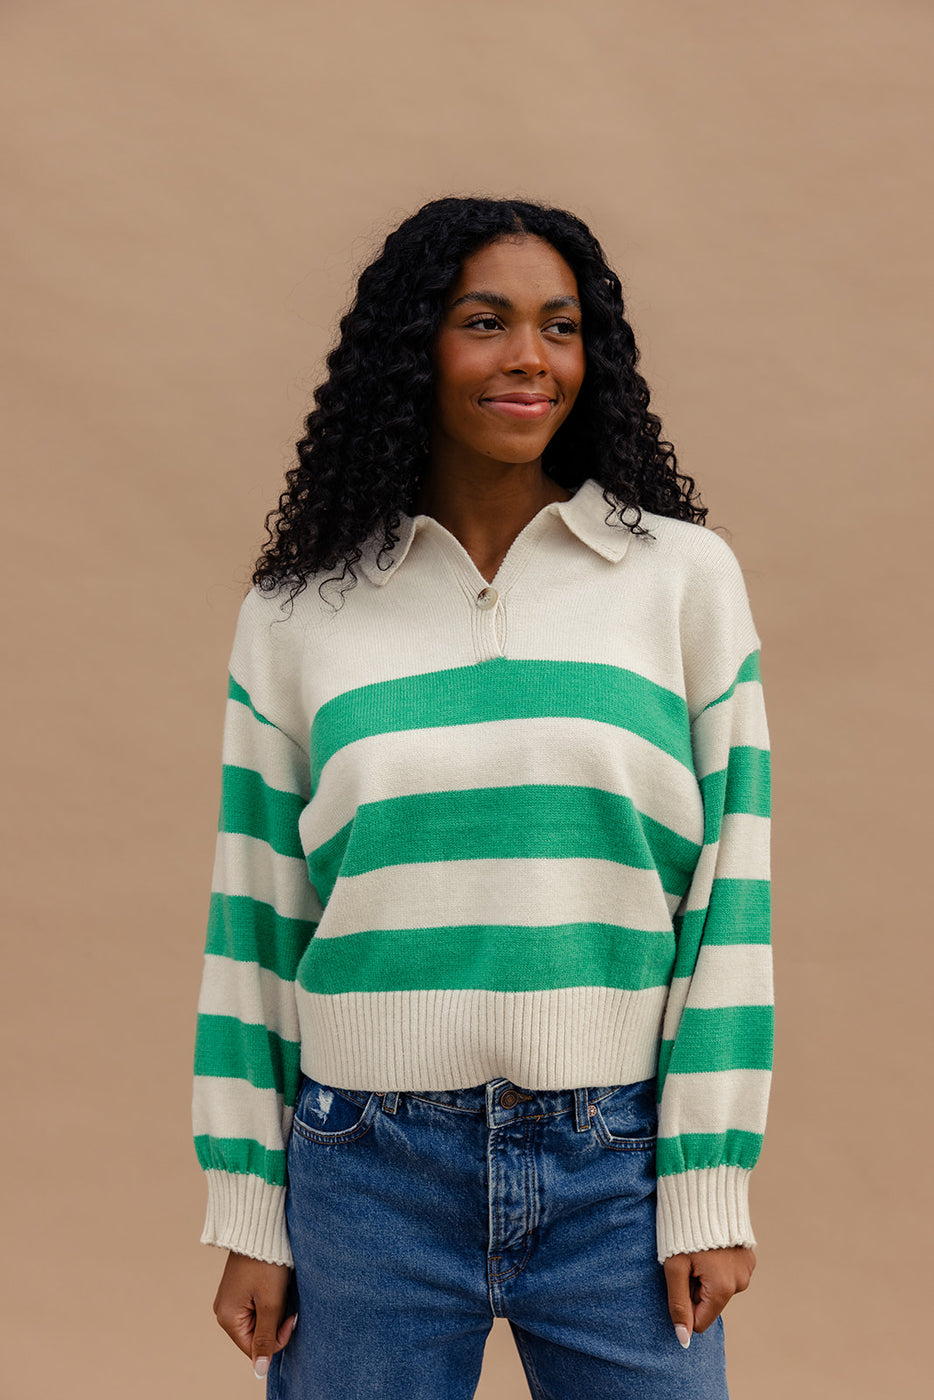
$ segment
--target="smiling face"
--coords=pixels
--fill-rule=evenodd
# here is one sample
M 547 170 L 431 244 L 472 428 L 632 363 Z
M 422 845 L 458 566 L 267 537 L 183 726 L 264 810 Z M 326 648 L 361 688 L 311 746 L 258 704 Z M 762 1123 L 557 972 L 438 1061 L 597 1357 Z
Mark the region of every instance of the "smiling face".
M 572 269 L 552 246 L 536 236 L 522 235 L 499 239 L 467 257 L 449 294 L 435 344 L 435 395 L 431 450 L 432 468 L 443 472 L 446 466 L 534 463 L 570 413 L 582 384 L 585 365 L 578 286 Z

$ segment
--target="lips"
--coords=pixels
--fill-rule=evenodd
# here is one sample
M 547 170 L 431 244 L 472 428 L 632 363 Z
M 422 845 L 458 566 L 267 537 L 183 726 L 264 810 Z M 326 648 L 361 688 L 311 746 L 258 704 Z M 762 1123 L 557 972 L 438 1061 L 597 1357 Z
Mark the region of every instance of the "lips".
M 495 396 L 488 396 L 487 401 L 493 402 L 525 404 L 548 403 L 553 402 L 547 395 L 541 394 L 521 392 L 511 392 L 506 394 Z
M 518 420 L 535 420 L 543 418 L 549 414 L 556 401 L 543 394 L 515 391 L 502 395 L 482 398 L 479 403 L 489 411 Z

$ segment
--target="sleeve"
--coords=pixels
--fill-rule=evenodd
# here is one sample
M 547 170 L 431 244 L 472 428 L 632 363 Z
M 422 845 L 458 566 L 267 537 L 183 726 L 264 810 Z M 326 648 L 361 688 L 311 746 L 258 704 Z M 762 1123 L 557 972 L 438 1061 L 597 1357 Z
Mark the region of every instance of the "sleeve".
M 659 1063 L 658 1198 L 658 1257 L 755 1242 L 748 1207 L 749 1178 L 761 1150 L 769 1094 L 773 1043 L 773 986 L 770 935 L 770 752 L 759 665 L 759 647 L 739 569 L 730 555 L 732 586 L 714 602 L 716 639 L 706 650 L 718 653 L 719 665 L 732 653 L 730 683 L 695 714 L 691 728 L 693 756 L 704 808 L 704 841 L 693 879 L 676 916 L 677 951 L 664 1022 Z
M 286 1147 L 301 1077 L 295 983 L 298 964 L 322 912 L 305 864 L 297 824 L 310 795 L 309 759 L 297 733 L 285 731 L 263 711 L 281 678 L 249 634 L 258 630 L 246 603 L 241 613 L 232 659 L 224 730 L 220 816 L 195 1037 L 192 1115 L 195 1147 L 208 1187 L 207 1213 L 201 1241 L 275 1263 L 293 1263 L 285 1223 Z

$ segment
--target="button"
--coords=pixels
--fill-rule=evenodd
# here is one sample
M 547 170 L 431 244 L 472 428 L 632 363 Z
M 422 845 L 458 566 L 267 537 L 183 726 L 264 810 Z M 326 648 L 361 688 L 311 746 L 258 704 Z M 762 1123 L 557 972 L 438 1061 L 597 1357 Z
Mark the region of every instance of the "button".
M 514 1107 L 518 1101 L 531 1101 L 533 1096 L 524 1094 L 514 1089 L 508 1089 L 500 1095 L 500 1102 L 501 1106 L 508 1108 Z
M 494 606 L 498 600 L 498 593 L 496 589 L 491 587 L 486 587 L 477 594 L 476 601 L 478 608 L 484 609 L 488 609 Z

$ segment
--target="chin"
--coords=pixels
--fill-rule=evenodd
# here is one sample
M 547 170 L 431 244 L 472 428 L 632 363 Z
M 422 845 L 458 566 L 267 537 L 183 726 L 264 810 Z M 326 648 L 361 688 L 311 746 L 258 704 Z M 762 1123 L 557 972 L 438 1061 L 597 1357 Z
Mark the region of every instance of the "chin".
M 541 456 L 554 435 L 550 434 L 546 437 L 517 434 L 493 444 L 489 444 L 486 450 L 501 460 L 519 463 L 531 461 Z

